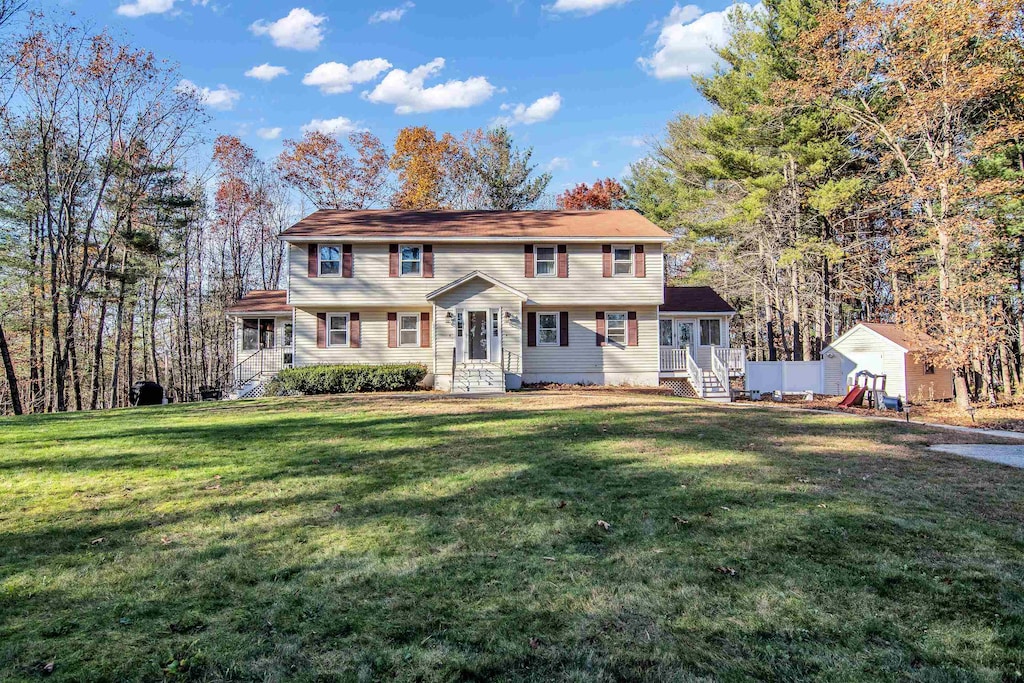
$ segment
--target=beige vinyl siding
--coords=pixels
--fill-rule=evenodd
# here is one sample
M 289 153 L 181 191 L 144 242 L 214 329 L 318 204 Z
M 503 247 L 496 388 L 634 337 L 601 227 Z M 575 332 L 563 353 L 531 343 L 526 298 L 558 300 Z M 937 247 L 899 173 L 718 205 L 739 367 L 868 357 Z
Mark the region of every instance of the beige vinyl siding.
M 925 374 L 925 363 L 919 363 L 912 352 L 906 355 L 906 374 L 907 400 L 918 403 L 930 400 L 953 399 L 953 382 L 952 371 L 948 368 L 936 366 L 934 374 Z
M 586 375 L 580 381 L 624 383 L 657 383 L 659 364 L 658 314 L 657 307 L 629 306 L 580 307 L 553 306 L 547 307 L 529 307 L 526 311 L 569 311 L 569 346 L 546 346 L 524 347 L 524 381 L 559 381 L 569 375 Z M 607 312 L 637 311 L 638 346 L 596 345 L 596 314 L 599 310 Z
M 354 307 L 341 305 L 328 308 L 296 308 L 293 332 L 295 344 L 295 366 L 323 364 L 360 363 L 374 364 L 397 363 L 422 363 L 432 372 L 432 349 L 417 347 L 388 348 L 387 310 L 360 310 Z M 360 312 L 361 344 L 360 348 L 344 347 L 317 348 L 317 312 L 340 313 Z M 411 313 L 430 309 L 422 307 L 417 308 L 403 307 L 392 311 L 398 313 Z
M 506 290 L 479 279 L 474 279 L 444 294 L 435 301 L 437 321 L 436 330 L 436 373 L 450 377 L 455 339 L 455 325 L 447 319 L 447 312 L 451 312 L 454 317 L 457 308 L 470 309 L 500 309 L 501 316 L 502 354 L 501 363 L 505 373 L 517 375 L 522 372 L 521 348 L 522 344 L 520 315 L 521 299 Z M 505 315 L 506 310 L 511 313 L 511 317 Z
M 353 248 L 353 278 L 307 276 L 307 244 L 288 244 L 290 303 L 306 307 L 329 305 L 341 299 L 355 306 L 385 306 L 405 302 L 423 302 L 427 294 L 477 269 L 529 295 L 531 304 L 558 305 L 570 301 L 578 305 L 659 305 L 663 297 L 663 262 L 661 244 L 645 244 L 646 278 L 629 276 L 602 277 L 602 244 L 568 244 L 568 278 L 546 277 L 526 278 L 524 272 L 524 245 L 520 243 L 434 243 L 434 277 L 388 277 L 389 265 L 388 243 L 354 243 Z
M 906 353 L 901 347 L 865 327 L 859 327 L 843 339 L 824 350 L 824 387 L 826 392 L 841 395 L 845 393 L 848 379 L 846 373 L 851 363 L 859 354 L 882 354 L 882 370 L 886 377 L 886 394 L 890 396 L 900 396 L 907 399 L 905 364 L 904 357 Z M 828 358 L 829 353 L 834 354 L 835 358 Z

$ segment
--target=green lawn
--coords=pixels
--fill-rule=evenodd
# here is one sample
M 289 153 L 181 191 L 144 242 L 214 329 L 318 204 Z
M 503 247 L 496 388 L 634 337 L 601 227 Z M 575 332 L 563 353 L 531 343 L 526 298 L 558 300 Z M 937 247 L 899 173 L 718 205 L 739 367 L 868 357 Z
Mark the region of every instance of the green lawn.
M 281 399 L 0 420 L 0 681 L 49 677 L 60 680 L 574 680 L 833 680 L 1013 681 L 1024 672 L 1024 471 L 929 453 L 924 444 L 958 439 L 899 424 L 763 409 L 739 409 L 658 397 L 596 392 L 523 394 L 479 401 L 424 396 Z

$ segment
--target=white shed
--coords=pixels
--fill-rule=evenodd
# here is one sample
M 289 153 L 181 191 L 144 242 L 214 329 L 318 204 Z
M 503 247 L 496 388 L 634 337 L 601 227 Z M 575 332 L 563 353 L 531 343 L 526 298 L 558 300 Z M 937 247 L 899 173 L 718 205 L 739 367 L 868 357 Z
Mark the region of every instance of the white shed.
M 919 337 L 896 325 L 880 323 L 859 323 L 822 351 L 824 393 L 835 395 L 845 395 L 848 386 L 855 384 L 855 374 L 863 370 L 886 375 L 886 393 L 891 396 L 899 396 L 906 401 L 916 402 L 953 398 L 953 375 L 950 369 L 923 362 L 917 355 L 937 345 L 930 337 Z

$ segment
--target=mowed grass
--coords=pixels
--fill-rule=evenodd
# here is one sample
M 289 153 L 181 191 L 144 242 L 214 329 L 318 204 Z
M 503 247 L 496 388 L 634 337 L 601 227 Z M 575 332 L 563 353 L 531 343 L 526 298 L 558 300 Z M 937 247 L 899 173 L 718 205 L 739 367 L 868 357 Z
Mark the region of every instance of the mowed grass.
M 281 399 L 0 420 L 0 680 L 244 680 L 248 681 L 415 680 L 657 681 L 822 680 L 1012 681 L 1022 678 L 1024 658 L 1024 471 L 927 452 L 925 444 L 959 440 L 952 434 L 836 416 L 731 407 L 622 393 L 526 393 L 482 400 L 414 396 Z

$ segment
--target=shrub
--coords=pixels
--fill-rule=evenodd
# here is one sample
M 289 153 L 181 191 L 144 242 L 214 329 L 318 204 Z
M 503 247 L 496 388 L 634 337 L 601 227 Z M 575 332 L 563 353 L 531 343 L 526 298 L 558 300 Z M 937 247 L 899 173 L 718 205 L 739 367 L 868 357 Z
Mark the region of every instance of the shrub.
M 300 392 L 304 394 L 328 394 L 387 391 L 406 391 L 415 389 L 427 373 L 427 368 L 419 364 L 353 365 L 318 365 L 284 369 L 277 375 L 275 388 L 282 392 Z

